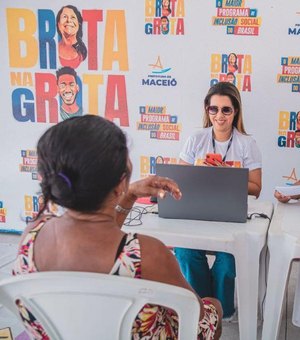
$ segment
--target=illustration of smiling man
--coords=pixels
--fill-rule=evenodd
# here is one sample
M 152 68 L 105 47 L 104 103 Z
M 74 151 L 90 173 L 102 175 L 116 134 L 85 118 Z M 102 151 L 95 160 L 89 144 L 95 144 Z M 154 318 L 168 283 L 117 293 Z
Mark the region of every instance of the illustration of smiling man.
M 78 116 L 82 116 L 83 112 L 82 108 L 77 105 L 76 98 L 79 91 L 79 86 L 77 82 L 77 73 L 73 68 L 69 67 L 63 67 L 56 71 L 58 93 L 61 99 L 60 114 L 63 121 L 71 117 Z

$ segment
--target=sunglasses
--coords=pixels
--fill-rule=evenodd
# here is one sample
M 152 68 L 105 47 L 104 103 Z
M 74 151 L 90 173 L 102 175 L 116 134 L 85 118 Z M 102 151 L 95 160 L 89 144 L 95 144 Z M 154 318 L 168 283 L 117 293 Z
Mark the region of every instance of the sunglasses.
M 227 115 L 231 115 L 233 112 L 234 111 L 232 107 L 228 106 L 225 106 L 220 108 L 217 106 L 208 106 L 207 108 L 207 112 L 211 115 L 216 115 L 219 111 L 220 109 L 222 113 L 222 114 Z

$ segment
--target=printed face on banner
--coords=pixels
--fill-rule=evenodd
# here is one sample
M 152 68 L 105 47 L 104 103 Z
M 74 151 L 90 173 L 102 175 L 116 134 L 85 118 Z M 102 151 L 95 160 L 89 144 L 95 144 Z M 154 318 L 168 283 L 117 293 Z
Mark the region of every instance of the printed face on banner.
M 174 115 L 168 114 L 166 106 L 156 106 L 146 105 L 144 106 L 140 106 L 139 111 L 140 115 L 140 119 L 137 123 L 137 130 L 143 130 L 150 131 L 150 138 L 153 139 L 163 140 L 178 141 L 180 138 L 181 124 L 178 123 L 178 117 Z
M 57 87 L 58 93 L 60 97 L 60 115 L 62 120 L 65 120 L 71 117 L 77 116 L 81 116 L 83 114 L 83 110 L 81 106 L 77 102 L 77 95 L 80 90 L 80 88 L 77 82 L 77 74 L 75 70 L 69 67 L 63 67 L 56 72 L 57 80 Z
M 300 92 L 300 56 L 291 56 L 287 57 L 282 57 L 281 60 L 281 73 L 277 74 L 277 82 L 280 83 L 287 83 L 292 85 L 291 87 L 291 91 L 294 92 Z
M 251 36 L 259 36 L 259 29 L 261 25 L 261 17 L 258 17 L 258 10 L 253 8 L 246 7 L 246 0 L 216 0 L 216 15 L 212 17 L 212 26 L 226 26 L 226 32 L 228 35 Z
M 59 94 L 62 99 L 63 103 L 63 106 L 66 107 L 70 106 L 75 103 L 76 96 L 79 91 L 79 86 L 77 85 L 75 77 L 71 75 L 66 74 L 61 76 L 60 76 L 58 80 L 58 90 Z
M 125 127 L 129 126 L 126 84 L 126 73 L 129 69 L 126 28 L 126 17 L 124 9 L 105 10 L 85 7 L 80 9 L 72 5 L 67 5 L 56 11 L 50 8 L 32 9 L 26 8 L 6 8 L 7 35 L 9 59 L 12 114 L 17 122 L 56 123 L 60 120 L 68 118 L 62 115 L 62 112 L 82 114 L 86 113 L 100 115 Z M 77 72 L 76 82 L 77 86 L 69 79 L 64 88 L 57 84 L 56 71 L 65 67 Z M 81 97 L 87 98 L 86 108 L 81 107 Z M 104 92 L 105 101 L 100 101 L 99 94 Z
M 58 24 L 57 25 L 58 30 L 59 30 L 61 35 L 66 37 L 67 38 L 76 36 L 77 33 L 79 29 L 79 21 L 74 10 L 70 8 L 66 7 L 65 6 L 57 19 Z
M 252 86 L 251 87 L 252 64 L 252 56 L 249 54 L 243 54 L 231 52 L 227 54 L 211 54 L 211 77 L 210 86 L 222 81 L 223 82 L 225 81 L 233 83 L 240 91 L 251 92 Z
M 278 146 L 282 148 L 282 147 L 291 148 L 300 148 L 300 111 L 280 111 L 278 118 Z
M 185 13 L 185 5 L 184 0 L 145 0 L 145 35 L 184 35 L 185 33 L 184 23 Z

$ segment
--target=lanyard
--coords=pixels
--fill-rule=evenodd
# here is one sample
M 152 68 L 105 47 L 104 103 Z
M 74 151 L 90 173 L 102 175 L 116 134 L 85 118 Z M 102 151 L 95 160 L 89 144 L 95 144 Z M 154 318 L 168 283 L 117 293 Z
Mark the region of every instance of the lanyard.
M 227 154 L 231 146 L 233 137 L 233 133 L 232 132 L 231 136 L 230 140 L 229 140 L 226 152 L 222 160 L 224 162 L 226 159 Z M 214 134 L 212 129 L 212 138 L 213 152 L 216 153 L 216 148 Z

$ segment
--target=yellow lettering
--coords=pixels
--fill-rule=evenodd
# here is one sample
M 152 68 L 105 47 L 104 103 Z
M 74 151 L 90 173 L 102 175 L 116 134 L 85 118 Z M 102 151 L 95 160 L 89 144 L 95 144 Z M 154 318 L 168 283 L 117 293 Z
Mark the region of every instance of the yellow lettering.
M 26 195 L 24 196 L 25 206 L 25 211 L 31 211 L 33 210 L 33 206 L 32 197 L 30 196 Z
M 141 156 L 140 159 L 140 173 L 142 174 L 149 173 L 150 169 L 149 158 L 144 156 Z
M 213 73 L 217 73 L 221 72 L 221 55 L 219 54 L 212 54 L 211 57 L 211 72 Z
M 127 42 L 126 27 L 124 11 L 122 10 L 108 10 L 107 13 L 105 32 L 104 44 L 103 59 L 103 70 L 113 70 L 113 62 L 119 62 L 119 70 L 124 71 L 128 71 L 128 59 Z
M 284 130 L 288 130 L 289 126 L 289 123 L 290 113 L 285 111 L 280 111 L 279 114 L 279 124 L 278 128 Z
M 98 91 L 98 87 L 103 84 L 103 75 L 98 74 L 84 74 L 82 78 L 83 82 L 83 83 L 88 85 L 88 113 L 92 114 L 97 115 L 99 114 L 98 103 L 99 94 Z
M 30 10 L 26 9 L 7 8 L 7 20 L 8 42 L 9 51 L 10 67 L 15 67 L 26 68 L 33 67 L 37 63 L 38 57 L 38 45 L 37 41 L 34 36 L 34 34 L 37 30 L 37 26 L 35 14 Z
M 155 2 L 156 4 L 155 0 L 146 0 L 145 3 L 145 17 L 154 17 L 155 15 Z
M 246 74 L 251 74 L 252 72 L 252 60 L 251 55 L 245 55 L 244 58 L 243 73 Z
M 183 17 L 185 16 L 185 12 L 184 1 L 182 0 L 177 0 L 177 4 L 176 15 L 178 17 Z

